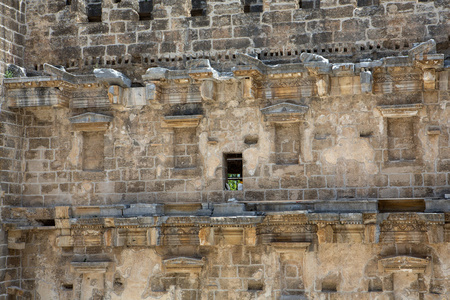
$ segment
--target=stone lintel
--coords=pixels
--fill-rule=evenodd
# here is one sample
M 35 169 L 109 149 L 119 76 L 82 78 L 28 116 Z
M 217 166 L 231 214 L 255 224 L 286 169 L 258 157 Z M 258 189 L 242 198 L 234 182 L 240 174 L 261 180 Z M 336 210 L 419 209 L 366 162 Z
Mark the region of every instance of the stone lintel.
M 300 252 L 305 252 L 307 249 L 311 244 L 310 242 L 273 242 L 269 244 L 276 249 L 274 250 L 280 253 L 293 252 L 293 253 Z
M 401 255 L 397 256 L 380 259 L 381 265 L 383 266 L 384 272 L 390 273 L 400 271 L 416 273 L 424 273 L 426 268 L 430 262 L 430 258 L 421 258 L 410 256 Z
M 79 131 L 103 131 L 107 130 L 109 123 L 112 121 L 113 117 L 101 114 L 90 112 L 82 114 L 69 118 L 74 130 Z
M 285 102 L 266 107 L 261 109 L 261 111 L 265 118 L 266 122 L 282 123 L 299 122 L 303 117 L 307 111 L 308 111 L 309 107 L 304 105 L 299 105 Z
M 163 263 L 166 273 L 187 273 L 196 274 L 200 273 L 205 263 L 204 259 L 200 259 L 184 257 L 177 257 L 175 258 L 163 260 Z
M 174 128 L 179 128 L 194 127 L 198 126 L 199 122 L 203 116 L 204 115 L 181 115 L 177 116 L 165 116 L 164 119 L 165 123 L 165 127 Z
M 106 273 L 107 269 L 107 268 L 110 263 L 109 261 L 101 261 L 97 262 L 71 262 L 72 267 L 74 268 L 77 273 Z
M 378 106 L 378 109 L 381 113 L 383 117 L 393 118 L 397 118 L 410 117 L 417 116 L 420 109 L 422 109 L 423 105 L 424 104 L 418 103 L 420 104 L 416 104 L 394 105 L 388 105 Z

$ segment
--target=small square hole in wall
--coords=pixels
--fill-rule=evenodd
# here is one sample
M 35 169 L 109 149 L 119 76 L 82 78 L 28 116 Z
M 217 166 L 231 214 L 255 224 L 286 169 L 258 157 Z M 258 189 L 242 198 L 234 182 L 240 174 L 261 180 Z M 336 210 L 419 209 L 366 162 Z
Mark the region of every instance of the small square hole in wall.
M 225 190 L 242 190 L 243 184 L 243 166 L 242 153 L 235 153 L 231 154 L 224 154 L 224 165 L 225 173 L 224 171 Z
M 101 0 L 86 0 L 86 12 L 88 19 L 89 22 L 101 22 L 102 20 L 102 4 Z
M 300 0 L 299 3 L 299 8 L 302 9 L 319 9 L 320 7 L 320 0 Z
M 142 0 L 140 1 L 139 2 L 139 20 L 141 21 L 152 20 L 153 2 L 153 0 Z
M 82 165 L 83 171 L 104 171 L 104 132 L 98 132 L 83 132 L 83 137 L 82 160 Z
M 191 15 L 192 17 L 201 16 L 205 16 L 206 14 L 206 7 L 207 9 L 206 1 L 204 0 L 192 0 L 192 4 Z

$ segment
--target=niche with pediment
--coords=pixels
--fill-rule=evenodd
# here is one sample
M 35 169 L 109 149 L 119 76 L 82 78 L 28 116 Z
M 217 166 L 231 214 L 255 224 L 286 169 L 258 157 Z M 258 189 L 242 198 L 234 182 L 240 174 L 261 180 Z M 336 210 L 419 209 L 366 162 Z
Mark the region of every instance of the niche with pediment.
M 304 115 L 308 110 L 308 106 L 301 105 L 284 102 L 266 107 L 260 110 L 264 116 L 265 121 L 271 123 L 274 133 L 274 139 L 275 143 L 274 148 L 274 159 L 276 164 L 285 165 L 298 164 L 301 150 L 301 132 L 302 122 Z

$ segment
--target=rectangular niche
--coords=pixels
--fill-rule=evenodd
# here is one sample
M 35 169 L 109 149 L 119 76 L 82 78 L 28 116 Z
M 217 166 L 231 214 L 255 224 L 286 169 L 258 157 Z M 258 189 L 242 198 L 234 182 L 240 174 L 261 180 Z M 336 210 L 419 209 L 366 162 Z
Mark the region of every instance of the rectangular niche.
M 405 117 L 403 118 L 387 118 L 388 151 L 388 157 L 389 161 L 411 161 L 416 159 L 416 150 L 414 134 L 414 117 Z
M 82 163 L 82 167 L 84 171 L 104 171 L 104 131 L 92 131 L 90 132 L 83 132 L 83 140 Z
M 196 127 L 189 127 L 187 128 L 174 128 L 174 166 L 181 169 L 186 168 L 193 168 L 197 167 L 198 151 L 198 141 L 196 133 Z
M 299 160 L 300 148 L 300 134 L 299 123 L 275 123 L 275 144 L 276 160 L 276 164 L 284 165 L 293 164 L 298 164 Z

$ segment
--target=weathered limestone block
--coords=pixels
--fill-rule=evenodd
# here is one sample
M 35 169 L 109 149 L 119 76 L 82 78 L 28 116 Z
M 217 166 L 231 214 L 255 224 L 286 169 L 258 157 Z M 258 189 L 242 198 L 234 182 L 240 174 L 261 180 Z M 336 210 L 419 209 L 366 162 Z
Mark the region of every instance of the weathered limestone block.
M 361 93 L 372 93 L 372 88 L 373 80 L 372 73 L 369 71 L 362 71 L 361 70 L 360 75 Z
M 94 74 L 96 78 L 100 81 L 110 85 L 117 85 L 125 88 L 127 87 L 131 87 L 131 80 L 128 78 L 123 74 L 113 69 L 106 69 L 100 68 L 102 69 L 94 69 Z
M 425 90 L 432 90 L 436 89 L 436 70 L 434 69 L 425 69 L 424 72 L 423 76 L 424 86 Z
M 44 106 L 63 107 L 67 107 L 69 102 L 69 95 L 65 92 L 58 89 L 54 87 L 33 87 L 35 88 L 23 89 L 8 89 L 7 93 L 8 105 L 10 107 L 39 107 Z M 11 79 L 7 82 L 11 82 L 16 79 Z

